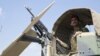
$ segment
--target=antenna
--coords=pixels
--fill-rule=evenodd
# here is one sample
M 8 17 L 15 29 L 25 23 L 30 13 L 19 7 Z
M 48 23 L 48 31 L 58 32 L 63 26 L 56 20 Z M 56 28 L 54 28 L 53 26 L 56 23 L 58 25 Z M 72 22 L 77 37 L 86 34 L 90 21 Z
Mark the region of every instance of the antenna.
M 34 14 L 30 11 L 32 10 L 27 7 L 25 7 L 27 10 L 32 16 L 33 18 L 34 16 Z
M 35 16 L 34 15 L 31 11 L 31 8 L 25 7 L 28 12 L 32 15 L 31 22 Z

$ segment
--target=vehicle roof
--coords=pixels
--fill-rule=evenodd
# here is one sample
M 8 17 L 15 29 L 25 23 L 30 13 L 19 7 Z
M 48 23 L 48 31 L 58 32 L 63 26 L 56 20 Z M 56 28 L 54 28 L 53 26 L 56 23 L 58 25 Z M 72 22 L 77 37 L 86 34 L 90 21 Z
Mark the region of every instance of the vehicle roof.
M 71 29 L 70 23 L 71 15 L 73 15 L 73 14 L 78 16 L 80 21 L 83 23 L 81 24 L 83 28 L 84 27 L 87 25 L 92 25 L 93 24 L 92 19 L 91 13 L 90 9 L 86 8 L 78 8 L 76 9 L 71 9 L 62 14 L 55 23 L 53 27 L 53 34 L 58 37 L 60 37 L 61 33 L 63 38 L 65 35 L 66 37 L 66 32 L 69 32 L 70 27 Z
M 80 21 L 84 22 L 82 23 L 83 27 L 86 25 L 92 25 L 93 24 L 92 19 L 91 13 L 90 9 L 84 8 L 78 8 L 76 9 L 71 9 L 62 14 L 55 23 L 53 29 L 54 32 L 56 32 L 58 28 L 64 26 L 62 27 L 66 26 L 70 28 L 70 23 L 69 25 L 70 21 L 71 15 L 74 14 L 78 16 L 80 20 Z M 67 23 L 67 24 L 66 25 L 66 23 Z

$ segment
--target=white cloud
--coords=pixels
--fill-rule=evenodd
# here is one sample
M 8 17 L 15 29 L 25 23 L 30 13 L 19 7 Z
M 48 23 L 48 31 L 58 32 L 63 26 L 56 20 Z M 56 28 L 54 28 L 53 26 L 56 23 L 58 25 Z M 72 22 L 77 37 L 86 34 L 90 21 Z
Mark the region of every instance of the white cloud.
M 0 8 L 0 17 L 2 14 L 2 8 Z

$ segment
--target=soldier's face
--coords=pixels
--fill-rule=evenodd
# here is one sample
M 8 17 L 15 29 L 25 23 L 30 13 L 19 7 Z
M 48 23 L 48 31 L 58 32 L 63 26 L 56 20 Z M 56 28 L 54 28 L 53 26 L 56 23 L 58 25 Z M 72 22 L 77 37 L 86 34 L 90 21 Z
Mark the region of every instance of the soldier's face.
M 72 17 L 74 18 L 71 18 L 71 26 L 74 27 L 78 25 L 78 21 L 76 17 Z

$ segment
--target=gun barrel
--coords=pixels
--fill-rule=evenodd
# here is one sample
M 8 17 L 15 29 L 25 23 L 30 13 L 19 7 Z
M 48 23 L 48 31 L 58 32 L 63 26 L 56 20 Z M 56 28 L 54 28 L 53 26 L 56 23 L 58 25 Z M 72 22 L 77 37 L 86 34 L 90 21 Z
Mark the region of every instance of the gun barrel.
M 40 20 L 35 24 L 33 25 L 35 30 L 36 30 L 39 37 L 41 37 L 45 35 L 46 32 L 46 36 L 44 36 L 50 39 L 49 33 L 48 30 Z M 32 21 L 34 17 L 34 15 L 28 7 L 25 7 L 27 10 L 32 16 Z M 45 33 L 44 34 L 44 32 L 45 32 Z

